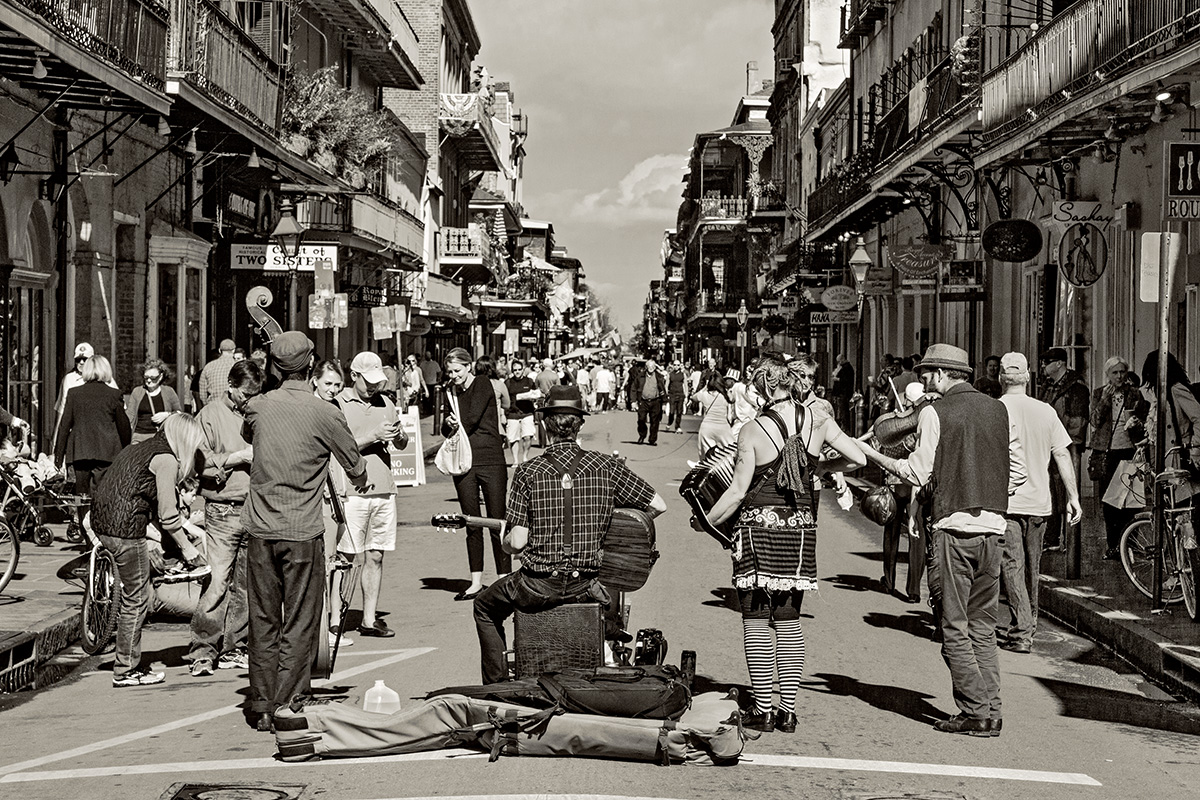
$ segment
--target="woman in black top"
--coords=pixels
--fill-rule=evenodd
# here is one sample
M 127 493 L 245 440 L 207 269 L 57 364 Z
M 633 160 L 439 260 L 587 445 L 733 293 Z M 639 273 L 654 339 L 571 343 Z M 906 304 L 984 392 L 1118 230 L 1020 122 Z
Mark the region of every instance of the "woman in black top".
M 466 350 L 457 347 L 447 354 L 445 362 L 447 389 L 442 427 L 443 436 L 453 435 L 461 423 L 451 404 L 451 393 L 457 404 L 462 426 L 466 430 L 472 453 L 472 467 L 466 474 L 453 476 L 462 513 L 469 516 L 481 516 L 479 496 L 482 487 L 488 517 L 502 519 L 506 516 L 507 468 L 500 428 L 496 396 L 490 381 L 474 374 L 473 360 Z M 483 529 L 473 526 L 467 528 L 467 547 L 471 581 L 469 587 L 455 596 L 455 601 L 471 600 L 485 588 L 482 581 L 484 560 L 483 549 Z M 499 531 L 491 531 L 492 549 L 498 579 L 511 571 L 511 558 L 502 548 Z
M 68 392 L 55 447 L 55 464 L 60 467 L 64 461 L 73 466 L 75 474 L 75 492 L 80 495 L 90 495 L 93 483 L 98 483 L 121 450 L 130 444 L 131 428 L 123 406 L 122 393 L 108 384 L 113 381 L 113 373 L 110 363 L 104 356 L 94 355 L 85 362 L 81 374 L 84 383 Z

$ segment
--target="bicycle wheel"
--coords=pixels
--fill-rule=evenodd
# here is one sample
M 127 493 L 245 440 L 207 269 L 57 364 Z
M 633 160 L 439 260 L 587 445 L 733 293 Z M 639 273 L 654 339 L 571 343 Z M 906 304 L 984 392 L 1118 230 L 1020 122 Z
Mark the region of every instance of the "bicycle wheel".
M 1195 567 L 1196 562 L 1194 549 L 1190 551 L 1186 549 L 1178 530 L 1171 536 L 1176 555 L 1176 560 L 1183 603 L 1189 617 L 1194 621 L 1199 621 L 1198 614 L 1197 589 Z
M 106 550 L 97 546 L 93 551 L 89 567 L 82 608 L 81 638 L 83 650 L 89 654 L 98 654 L 110 643 L 117 624 L 121 603 L 121 586 L 113 556 Z
M 0 591 L 3 591 L 15 573 L 19 561 L 20 553 L 19 538 L 6 521 L 0 519 Z
M 1147 598 L 1152 598 L 1155 540 L 1152 517 L 1148 514 L 1140 512 L 1122 534 L 1120 545 L 1121 562 L 1131 583 Z M 1164 553 L 1163 580 L 1163 601 L 1167 604 L 1177 603 L 1182 599 L 1178 571 L 1175 567 L 1175 553 L 1173 548 L 1165 548 Z

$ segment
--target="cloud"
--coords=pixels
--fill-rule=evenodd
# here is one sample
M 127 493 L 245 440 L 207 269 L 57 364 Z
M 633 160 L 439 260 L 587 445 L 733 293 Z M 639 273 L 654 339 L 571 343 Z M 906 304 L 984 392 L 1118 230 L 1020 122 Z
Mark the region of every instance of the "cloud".
M 635 164 L 614 186 L 583 196 L 569 211 L 570 217 L 600 224 L 621 225 L 654 221 L 665 228 L 673 226 L 681 199 L 683 170 L 688 158 L 687 153 L 654 155 Z

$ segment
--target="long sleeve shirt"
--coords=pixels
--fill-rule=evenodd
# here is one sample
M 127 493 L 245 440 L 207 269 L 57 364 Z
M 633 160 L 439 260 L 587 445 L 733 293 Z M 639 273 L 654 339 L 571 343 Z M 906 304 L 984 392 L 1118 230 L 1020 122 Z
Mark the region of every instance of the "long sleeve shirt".
M 250 467 L 248 463 L 229 466 L 227 462 L 232 454 L 250 446 L 245 437 L 245 420 L 232 406 L 227 397 L 220 397 L 200 410 L 196 418 L 205 431 L 205 441 L 200 447 L 205 463 L 200 475 L 200 495 L 209 501 L 236 504 L 244 503 L 249 490 L 250 478 Z
M 899 476 L 914 486 L 919 487 L 926 485 L 932 476 L 936 454 L 941 435 L 941 420 L 931 405 L 921 409 L 918 420 L 917 446 L 909 457 L 896 461 L 896 470 Z M 1004 533 L 1005 523 L 1003 516 L 995 512 L 984 510 L 976 514 L 960 511 L 952 513 L 934 524 L 935 529 L 947 529 L 969 533 Z M 1011 419 L 1009 423 L 1009 472 L 1008 493 L 1011 497 L 1028 478 L 1023 449 Z

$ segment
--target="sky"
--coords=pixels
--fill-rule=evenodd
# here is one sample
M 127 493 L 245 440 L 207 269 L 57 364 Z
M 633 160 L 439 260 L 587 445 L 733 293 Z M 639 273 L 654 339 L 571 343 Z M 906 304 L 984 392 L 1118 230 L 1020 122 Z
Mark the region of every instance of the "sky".
M 556 244 L 582 261 L 588 282 L 608 304 L 624 336 L 640 318 L 650 281 L 662 277 L 660 254 L 663 231 L 675 225 L 687 155 L 696 134 L 729 125 L 745 89 L 747 61 L 758 61 L 760 79 L 772 77 L 773 0 L 468 0 L 483 45 L 475 65 L 484 65 L 495 80 L 510 82 L 517 107 L 528 116 L 523 206 L 529 217 L 553 222 Z

